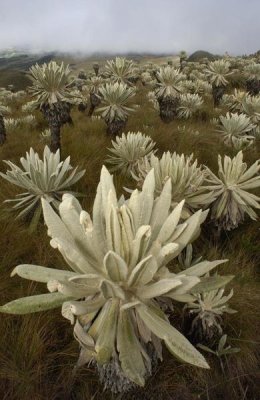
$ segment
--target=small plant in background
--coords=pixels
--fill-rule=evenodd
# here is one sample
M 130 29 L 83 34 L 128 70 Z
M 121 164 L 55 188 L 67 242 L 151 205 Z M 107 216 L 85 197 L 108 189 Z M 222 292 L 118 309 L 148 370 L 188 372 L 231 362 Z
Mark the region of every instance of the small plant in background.
M 208 76 L 211 84 L 212 84 L 212 92 L 214 101 L 214 105 L 215 107 L 219 105 L 225 90 L 226 85 L 227 86 L 228 82 L 227 78 L 233 73 L 230 69 L 230 64 L 228 61 L 224 60 L 215 60 L 217 61 L 210 62 L 205 70 L 205 72 Z
M 221 104 L 226 105 L 229 109 L 231 111 L 243 112 L 243 101 L 247 98 L 248 94 L 247 92 L 240 90 L 235 89 L 233 94 L 229 95 L 225 95 L 223 96 Z
M 227 336 L 225 333 L 220 339 L 218 343 L 216 350 L 213 350 L 207 346 L 200 344 L 197 345 L 200 349 L 212 354 L 216 355 L 219 359 L 221 368 L 223 373 L 225 373 L 224 365 L 222 361 L 222 357 L 226 357 L 228 355 L 240 352 L 240 348 L 231 347 L 231 345 L 227 345 L 226 347 Z
M 228 306 L 228 302 L 233 295 L 233 291 L 232 289 L 228 295 L 224 296 L 225 288 L 215 290 L 210 290 L 201 294 L 199 293 L 194 295 L 194 299 L 185 306 L 188 316 L 191 320 L 191 328 L 189 334 L 196 342 L 201 341 L 212 342 L 215 338 L 220 336 L 223 332 L 223 322 L 222 317 L 224 313 L 232 314 L 237 312 Z
M 147 136 L 140 132 L 135 133 L 133 132 L 129 132 L 126 134 L 123 133 L 121 137 L 116 137 L 115 141 L 112 141 L 113 148 L 108 149 L 111 154 L 110 154 L 106 160 L 107 164 L 111 165 L 110 170 L 111 172 L 119 170 L 123 174 L 125 174 L 129 176 L 136 171 L 137 165 L 140 160 L 145 156 L 149 157 L 153 153 L 155 152 L 154 148 L 156 144 L 149 136 Z
M 219 116 L 220 124 L 217 130 L 221 135 L 225 144 L 232 147 L 235 143 L 235 146 L 240 139 L 245 139 L 249 140 L 254 141 L 255 139 L 254 135 L 248 133 L 252 133 L 256 127 L 256 125 L 252 123 L 249 117 L 245 114 L 231 113 L 227 112 L 226 116 Z
M 253 123 L 258 124 L 260 123 L 260 95 L 258 96 L 245 96 L 245 97 L 242 102 L 242 109 L 244 113 L 248 116 Z
M 208 173 L 206 179 L 208 190 L 212 191 L 215 198 L 214 202 L 211 205 L 211 218 L 220 229 L 230 230 L 236 228 L 244 219 L 246 214 L 253 220 L 257 220 L 257 215 L 253 208 L 260 209 L 259 197 L 249 192 L 249 190 L 254 189 L 260 186 L 260 177 L 259 173 L 260 167 L 260 160 L 258 160 L 248 168 L 246 163 L 243 162 L 243 154 L 241 150 L 232 160 L 229 156 L 224 156 L 224 161 L 219 154 L 218 159 L 218 167 L 219 165 L 218 177 L 211 171 L 207 167 Z
M 192 117 L 201 107 L 203 103 L 203 101 L 202 97 L 197 94 L 188 94 L 190 93 L 186 94 L 180 95 L 180 104 L 178 108 L 178 117 L 180 118 L 187 119 Z
M 72 193 L 77 196 L 77 193 L 69 191 L 68 188 L 73 185 L 84 175 L 85 171 L 77 172 L 77 166 L 73 171 L 70 162 L 70 156 L 63 161 L 60 160 L 60 154 L 58 149 L 56 153 L 51 153 L 47 145 L 43 153 L 43 160 L 40 159 L 38 154 L 31 148 L 29 153 L 26 153 L 26 158 L 20 158 L 23 169 L 9 161 L 3 161 L 11 168 L 4 174 L 0 172 L 0 176 L 9 182 L 19 187 L 26 189 L 26 192 L 17 195 L 15 199 L 4 200 L 5 202 L 12 203 L 16 203 L 12 208 L 20 211 L 16 218 L 30 216 L 33 225 L 37 226 L 41 213 L 41 198 L 43 198 L 55 208 L 57 209 L 63 193 Z
M 134 107 L 129 105 L 129 101 L 136 93 L 135 88 L 127 87 L 124 83 L 115 83 L 107 84 L 99 88 L 99 92 L 101 97 L 101 106 L 97 110 L 97 111 L 105 121 L 107 125 L 107 134 L 115 135 L 119 133 L 125 128 L 127 121 L 129 113 L 134 111 Z
M 260 92 L 260 63 L 257 63 L 253 62 L 248 65 L 244 67 L 244 71 L 243 71 L 246 78 L 246 82 L 247 90 L 250 94 L 254 96 L 259 94 Z
M 99 95 L 99 91 L 100 87 L 104 84 L 105 80 L 100 76 L 94 76 L 87 80 L 82 88 L 83 92 L 86 91 L 89 93 L 90 107 L 89 106 L 88 116 L 92 116 L 96 108 L 100 105 L 101 99 Z
M 116 57 L 115 60 L 111 60 L 106 62 L 105 69 L 105 75 L 113 82 L 123 83 L 131 86 L 133 81 L 137 78 L 138 74 L 137 68 L 135 66 L 132 60 L 127 60 L 126 58 Z
M 5 121 L 4 116 L 9 114 L 11 110 L 10 109 L 9 107 L 4 105 L 0 104 L 0 145 L 2 145 L 5 143 L 6 139 L 6 132 Z
M 51 133 L 50 129 L 47 128 L 41 132 L 40 135 L 40 139 L 41 141 L 46 143 L 48 145 L 51 139 Z
M 179 106 L 180 101 L 181 87 L 182 89 L 181 82 L 187 77 L 183 74 L 179 72 L 181 71 L 170 66 L 166 66 L 168 67 L 161 68 L 155 75 L 157 82 L 157 88 L 155 89 L 155 93 L 157 100 L 159 104 L 160 113 L 160 117 L 162 121 L 167 123 L 173 121 L 177 116 L 178 112 L 177 110 Z

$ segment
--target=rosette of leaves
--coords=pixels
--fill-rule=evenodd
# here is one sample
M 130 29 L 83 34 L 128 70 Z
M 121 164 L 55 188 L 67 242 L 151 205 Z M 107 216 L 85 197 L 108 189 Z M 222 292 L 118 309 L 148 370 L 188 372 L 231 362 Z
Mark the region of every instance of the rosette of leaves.
M 221 103 L 229 108 L 229 110 L 234 111 L 243 112 L 243 102 L 247 97 L 248 95 L 249 94 L 244 91 L 235 89 L 233 94 L 229 95 L 225 95 L 222 97 L 222 101 Z
M 144 179 L 151 169 L 154 169 L 155 177 L 155 189 L 158 196 L 162 191 L 166 180 L 170 177 L 172 184 L 172 206 L 174 207 L 181 199 L 185 199 L 185 204 L 183 208 L 182 217 L 187 217 L 195 210 L 209 204 L 214 198 L 209 190 L 205 186 L 205 178 L 207 174 L 206 170 L 203 167 L 199 166 L 197 160 L 193 160 L 193 155 L 187 156 L 183 154 L 180 155 L 176 153 L 164 152 L 161 158 L 160 158 L 152 154 L 150 158 L 144 156 L 144 159 L 137 163 L 137 173 L 132 174 L 133 177 L 137 182 L 140 187 Z
M 203 103 L 203 101 L 202 97 L 197 94 L 193 94 L 187 93 L 188 94 L 184 94 L 180 95 L 180 104 L 178 108 L 178 117 L 180 118 L 187 119 L 192 117 L 201 107 Z
M 250 119 L 246 114 L 231 113 L 227 112 L 226 116 L 219 116 L 220 124 L 217 130 L 221 135 L 225 144 L 229 146 L 233 146 L 234 142 L 235 141 L 246 138 L 249 140 L 253 140 L 255 139 L 254 135 L 248 133 L 252 133 L 256 127 L 256 125 L 252 123 Z
M 29 89 L 31 94 L 35 97 L 34 106 L 39 107 L 45 118 L 48 122 L 51 133 L 51 141 L 50 148 L 52 152 L 55 152 L 61 148 L 60 139 L 60 130 L 63 124 L 68 123 L 73 123 L 70 114 L 71 106 L 77 102 L 76 96 L 71 90 L 71 83 L 69 78 L 70 74 L 70 69 L 62 63 L 59 66 L 54 60 L 49 63 L 40 66 L 37 64 L 31 67 L 29 76 L 33 84 Z
M 16 203 L 12 208 L 19 212 L 17 218 L 29 216 L 31 219 L 32 226 L 36 226 L 39 220 L 41 213 L 41 198 L 43 198 L 54 207 L 57 209 L 62 197 L 63 193 L 71 193 L 78 196 L 76 192 L 69 191 L 69 187 L 75 184 L 84 174 L 85 170 L 77 172 L 77 166 L 73 171 L 70 162 L 70 156 L 63 161 L 60 160 L 60 152 L 52 153 L 46 145 L 43 154 L 43 160 L 40 159 L 38 154 L 32 148 L 26 153 L 26 157 L 20 158 L 21 168 L 10 161 L 3 161 L 11 168 L 4 174 L 0 172 L 0 176 L 9 182 L 17 186 L 27 190 L 17 195 L 15 199 L 4 200 L 8 203 Z
M 150 86 L 154 86 L 156 83 L 156 79 L 155 81 L 153 77 L 152 77 L 150 72 L 149 71 L 146 71 L 142 72 L 140 77 L 141 79 L 141 83 L 142 81 L 143 86 L 149 85 Z
M 0 88 L 0 102 L 1 104 L 5 104 L 5 105 L 9 103 L 13 100 L 13 93 L 9 90 L 8 90 L 5 88 Z
M 242 101 L 242 108 L 244 113 L 250 118 L 253 123 L 259 124 L 260 122 L 260 96 L 245 96 L 243 100 Z
M 131 86 L 138 78 L 138 73 L 137 69 L 132 60 L 128 60 L 125 58 L 120 57 L 116 57 L 115 60 L 110 60 L 106 62 L 105 69 L 105 75 L 113 82 L 123 83 Z
M 207 212 L 199 210 L 183 223 L 179 221 L 184 201 L 180 202 L 171 212 L 171 180 L 167 181 L 159 198 L 154 199 L 155 181 L 153 170 L 148 174 L 141 191 L 135 190 L 127 201 L 117 199 L 112 177 L 103 166 L 93 209 L 93 217 L 83 210 L 75 197 L 70 194 L 64 194 L 57 215 L 46 199 L 42 199 L 43 211 L 51 246 L 58 249 L 72 270 L 61 270 L 35 265 L 18 265 L 11 274 L 17 274 L 21 277 L 39 282 L 47 283 L 49 293 L 14 300 L 0 307 L 0 312 L 19 314 L 24 314 L 46 310 L 62 306 L 62 315 L 74 325 L 74 336 L 79 341 L 81 349 L 78 365 L 94 360 L 100 365 L 114 366 L 117 359 L 117 371 L 113 370 L 113 387 L 122 390 L 121 382 L 124 377 L 138 385 L 143 386 L 152 362 L 146 350 L 149 344 L 157 358 L 161 358 L 161 341 L 163 341 L 171 353 L 181 361 L 203 368 L 208 368 L 208 364 L 202 356 L 177 329 L 173 327 L 160 307 L 160 297 L 186 302 L 193 298 L 193 293 L 202 292 L 210 286 L 216 289 L 231 277 L 203 278 L 207 273 L 226 260 L 205 261 L 177 274 L 169 271 L 167 264 L 181 253 L 184 247 L 198 235 L 201 223 L 205 220 Z
M 155 72 L 155 77 L 157 81 L 157 87 L 155 90 L 156 97 L 158 101 L 160 109 L 160 117 L 163 122 L 170 122 L 177 117 L 177 110 L 179 105 L 180 99 L 180 94 L 182 90 L 182 81 L 187 77 L 178 70 L 170 66 L 165 66 L 167 67 L 160 68 L 158 72 Z
M 220 229 L 230 230 L 236 228 L 239 223 L 243 221 L 246 214 L 253 220 L 257 220 L 257 215 L 254 210 L 260 208 L 259 202 L 260 198 L 249 191 L 260 186 L 260 177 L 259 173 L 260 167 L 260 160 L 258 160 L 248 168 L 246 163 L 243 160 L 243 152 L 239 151 L 237 155 L 232 159 L 225 155 L 223 162 L 220 154 L 218 157 L 218 164 L 219 168 L 218 173 L 218 177 L 210 170 L 207 167 L 208 173 L 206 180 L 208 189 L 212 191 L 215 198 L 214 202 L 211 205 L 211 218 Z
M 21 119 L 19 118 L 4 118 L 4 125 L 7 133 L 8 133 L 13 130 L 17 128 L 21 123 Z
M 108 149 L 111 154 L 108 157 L 106 161 L 107 164 L 111 165 L 110 170 L 111 172 L 119 170 L 123 174 L 131 177 L 131 172 L 135 172 L 138 162 L 145 156 L 149 157 L 154 152 L 155 152 L 154 148 L 156 144 L 149 136 L 147 136 L 140 132 L 129 132 L 126 134 L 123 133 L 121 137 L 117 136 L 115 140 L 116 141 L 112 141 L 113 148 Z
M 107 125 L 107 133 L 110 134 L 115 135 L 122 131 L 125 127 L 127 122 L 128 116 L 130 112 L 134 111 L 134 107 L 129 105 L 129 101 L 136 93 L 136 89 L 128 86 L 122 83 L 115 82 L 117 83 L 110 83 L 103 85 L 105 86 L 100 87 L 99 91 L 101 98 L 101 106 L 97 110 L 97 111 L 105 121 Z
M 230 64 L 228 61 L 224 60 L 218 60 L 210 62 L 205 70 L 206 75 L 208 76 L 209 80 L 212 85 L 212 91 L 214 102 L 214 106 L 218 106 L 221 100 L 228 82 L 227 78 L 233 73 L 230 69 Z
M 158 112 L 160 111 L 160 109 L 159 104 L 154 91 L 150 91 L 147 93 L 147 97 L 150 103 L 152 103 L 154 109 Z
M 259 94 L 260 90 L 260 63 L 256 63 L 254 62 L 244 67 L 244 71 L 243 71 L 246 78 L 246 84 L 247 90 L 250 94 L 254 96 Z
M 224 295 L 225 288 L 219 288 L 221 289 L 212 290 L 205 292 L 202 294 L 198 293 L 194 295 L 194 299 L 185 305 L 185 310 L 188 310 L 188 317 L 192 318 L 190 333 L 196 341 L 204 341 L 209 342 L 221 336 L 223 332 L 223 316 L 225 313 L 232 314 L 238 312 L 229 307 L 228 302 L 233 295 L 233 291 L 232 289 L 228 295 Z

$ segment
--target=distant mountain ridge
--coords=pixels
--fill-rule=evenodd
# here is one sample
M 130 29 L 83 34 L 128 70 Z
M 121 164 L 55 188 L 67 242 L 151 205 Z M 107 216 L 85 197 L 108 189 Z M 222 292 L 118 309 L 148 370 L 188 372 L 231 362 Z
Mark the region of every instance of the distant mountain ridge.
M 50 53 L 30 54 L 20 51 L 16 51 L 12 49 L 0 52 L 0 87 L 6 87 L 12 84 L 15 90 L 22 90 L 31 84 L 31 82 L 27 75 L 29 68 L 37 63 L 40 64 L 47 63 L 56 57 L 56 53 Z
M 7 55 L 4 53 L 0 53 L 0 71 L 3 69 L 12 69 L 25 71 L 27 70 L 33 65 L 37 63 L 40 64 L 51 61 L 55 56 L 57 54 L 53 53 L 45 54 L 44 55 L 40 54 L 19 54 L 14 53 L 11 55 Z

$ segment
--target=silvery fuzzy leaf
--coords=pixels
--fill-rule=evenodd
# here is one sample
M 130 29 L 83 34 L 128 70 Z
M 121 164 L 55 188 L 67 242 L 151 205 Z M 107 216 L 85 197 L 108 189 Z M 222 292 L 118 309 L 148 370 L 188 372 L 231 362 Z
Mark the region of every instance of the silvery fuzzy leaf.
M 47 293 L 49 294 L 44 294 L 25 297 L 14 300 L 8 303 L 3 306 L 0 306 L 0 312 L 11 314 L 19 314 L 19 315 L 42 311 L 60 307 L 64 302 L 74 298 L 71 296 L 66 296 L 60 293 Z
M 126 280 L 128 272 L 127 264 L 126 263 L 119 255 L 114 252 L 110 250 L 106 255 L 103 262 L 104 262 L 105 269 L 107 274 L 108 274 L 112 281 L 117 282 Z
M 65 280 L 69 278 L 78 275 L 74 272 L 64 270 L 60 270 L 51 268 L 48 268 L 36 265 L 28 264 L 22 264 L 15 267 L 11 274 L 11 278 L 12 277 L 17 274 L 18 275 L 23 278 L 39 282 L 44 282 L 46 283 L 51 280 Z
M 142 299 L 150 299 L 164 295 L 167 296 L 167 293 L 171 291 L 172 289 L 181 285 L 182 284 L 181 280 L 175 279 L 161 279 L 160 281 L 138 288 L 137 292 L 137 296 L 141 298 Z
M 119 353 L 119 357 L 124 374 L 131 380 L 135 382 L 138 386 L 144 386 L 145 382 L 144 378 L 146 371 L 138 340 L 135 333 L 134 328 L 129 312 L 127 311 L 120 311 L 118 323 L 117 340 L 117 348 Z
M 203 356 L 196 350 L 186 338 L 166 321 L 160 316 L 150 307 L 141 305 L 137 307 L 137 311 L 142 320 L 144 321 L 147 326 L 153 333 L 164 341 L 169 351 L 177 358 L 181 361 L 203 368 L 209 368 L 209 367 Z
M 231 276 L 221 276 L 201 278 L 201 281 L 190 290 L 190 293 L 194 294 L 198 293 L 207 292 L 218 289 L 225 286 L 227 284 L 235 277 L 230 275 Z
M 138 263 L 132 271 L 129 277 L 127 282 L 129 286 L 145 285 L 147 283 L 151 281 L 158 268 L 158 266 L 155 260 L 152 255 L 149 255 Z
M 95 344 L 96 358 L 97 362 L 102 365 L 102 364 L 107 363 L 110 359 L 114 351 L 117 328 L 117 324 L 119 305 L 119 299 L 113 299 L 107 303 L 110 303 L 106 313 L 104 317 L 104 323 L 102 324 L 102 328 L 99 333 L 97 340 Z
M 95 343 L 93 339 L 83 328 L 78 320 L 77 320 L 74 327 L 74 336 L 79 343 L 80 343 L 82 347 L 89 349 L 94 350 Z
M 226 258 L 225 260 L 205 261 L 203 261 L 191 267 L 186 269 L 178 274 L 179 275 L 183 274 L 190 276 L 195 276 L 200 277 L 211 271 L 214 268 L 219 265 L 228 261 Z

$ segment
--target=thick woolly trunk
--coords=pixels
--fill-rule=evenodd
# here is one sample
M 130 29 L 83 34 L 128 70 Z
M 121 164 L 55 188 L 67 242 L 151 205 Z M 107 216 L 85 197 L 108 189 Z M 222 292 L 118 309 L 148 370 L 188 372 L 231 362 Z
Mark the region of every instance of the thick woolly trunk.
M 225 91 L 225 87 L 223 86 L 217 86 L 213 85 L 212 88 L 212 92 L 214 103 L 214 107 L 217 107 L 220 103 L 221 100 L 223 96 Z
M 96 77 L 97 76 L 99 71 L 99 65 L 98 64 L 94 64 L 93 67 Z
M 92 116 L 93 113 L 96 107 L 100 104 L 101 100 L 95 93 L 90 93 L 90 106 L 88 114 L 88 116 Z
M 116 353 L 113 358 L 107 363 L 101 366 L 94 362 L 95 366 L 96 366 L 100 381 L 104 387 L 104 389 L 109 389 L 113 394 L 124 393 L 125 395 L 128 393 L 132 395 L 131 399 L 140 399 L 143 397 L 138 397 L 141 388 L 132 381 L 126 377 L 121 367 L 119 359 Z M 150 343 L 142 343 L 142 346 L 146 352 L 150 360 L 150 371 L 147 367 L 146 379 L 153 374 L 158 366 L 159 361 L 158 356 L 152 344 Z
M 60 132 L 61 126 L 58 124 L 53 124 L 51 126 L 50 124 L 51 135 L 50 149 L 54 154 L 59 148 L 61 151 L 61 137 Z
M 87 78 L 87 76 L 85 72 L 84 71 L 80 71 L 78 75 L 78 78 L 84 80 L 88 79 Z
M 47 104 L 43 104 L 40 108 L 44 116 L 44 117 L 48 122 L 50 126 L 57 123 L 61 126 L 66 123 L 73 124 L 72 118 L 71 118 L 70 114 L 71 108 L 71 104 L 70 104 L 66 102 L 61 102 L 51 105 Z
M 170 97 L 164 97 L 162 96 L 157 99 L 159 104 L 160 110 L 160 117 L 163 122 L 168 123 L 174 120 L 177 116 L 177 109 L 181 100 L 177 97 L 172 98 Z
M 55 153 L 58 149 L 61 149 L 61 142 L 60 131 L 63 124 L 68 123 L 72 124 L 72 120 L 70 116 L 70 111 L 71 105 L 65 102 L 61 102 L 51 106 L 49 104 L 45 104 L 41 106 L 41 110 L 45 118 L 48 122 L 51 133 L 51 139 L 50 150 Z
M 116 135 L 122 132 L 122 131 L 125 127 L 127 122 L 127 118 L 126 120 L 113 120 L 112 122 L 110 121 L 106 121 L 107 125 L 107 128 L 106 133 L 110 135 Z
M 250 94 L 251 95 L 255 96 L 259 94 L 260 92 L 260 80 L 256 79 L 248 79 L 246 82 L 246 86 L 247 90 Z
M 138 82 L 139 78 L 138 76 L 134 77 L 129 77 L 128 80 L 131 84 L 136 84 Z
M 78 106 L 78 111 L 83 112 L 85 112 L 87 108 L 87 104 L 85 103 L 80 103 Z
M 3 145 L 6 140 L 6 131 L 4 121 L 4 119 L 2 115 L 0 115 L 0 145 Z
M 180 57 L 180 71 L 182 71 L 186 65 L 186 58 L 184 58 Z

